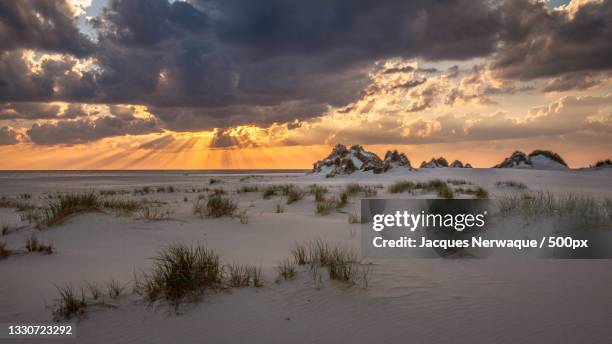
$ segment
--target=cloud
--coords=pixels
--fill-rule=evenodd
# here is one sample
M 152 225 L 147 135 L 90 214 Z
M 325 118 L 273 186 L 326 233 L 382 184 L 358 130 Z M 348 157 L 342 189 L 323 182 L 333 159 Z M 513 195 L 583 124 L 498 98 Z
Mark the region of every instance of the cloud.
M 8 103 L 0 104 L 0 120 L 27 119 L 71 119 L 79 117 L 85 117 L 95 113 L 89 109 L 83 104 L 74 103 L 63 105 L 56 103 L 42 103 L 20 102 Z
M 589 73 L 578 72 L 574 73 L 571 73 L 549 80 L 543 90 L 545 92 L 561 92 L 575 90 L 585 90 L 599 85 L 612 78 L 612 74 L 608 73 Z
M 505 1 L 500 8 L 504 14 L 504 29 L 501 36 L 501 46 L 494 56 L 490 66 L 501 77 L 512 79 L 528 80 L 546 77 L 553 77 L 568 73 L 584 71 L 599 71 L 612 69 L 612 1 L 580 1 L 580 4 L 569 6 L 567 11 L 551 10 L 546 8 L 544 2 L 520 1 Z
M 3 145 L 12 145 L 18 143 L 18 134 L 14 129 L 10 127 L 4 126 L 5 127 L 0 127 L 0 146 Z
M 31 0 L 21 0 L 19 1 L 0 1 L 0 51 L 11 50 L 21 48 L 36 49 L 55 52 L 68 53 L 81 57 L 92 53 L 95 45 L 77 29 L 73 15 L 72 6 L 64 0 L 45 1 Z
M 117 136 L 130 135 L 139 135 L 162 131 L 158 126 L 157 122 L 154 118 L 125 120 L 118 117 L 105 116 L 92 120 L 88 120 L 60 121 L 53 123 L 34 124 L 26 133 L 29 138 L 33 143 L 41 145 L 78 144 L 94 141 L 104 138 Z

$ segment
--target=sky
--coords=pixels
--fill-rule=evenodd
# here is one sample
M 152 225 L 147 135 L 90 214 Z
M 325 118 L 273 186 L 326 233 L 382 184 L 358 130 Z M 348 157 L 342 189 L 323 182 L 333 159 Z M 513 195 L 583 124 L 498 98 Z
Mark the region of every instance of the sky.
M 490 168 L 516 150 L 548 149 L 557 152 L 573 167 L 585 166 L 612 156 L 612 1 L 600 0 L 413 0 L 310 0 L 187 0 L 25 0 L 0 2 L 0 169 L 235 169 L 310 168 L 315 161 L 324 158 L 335 144 L 360 145 L 382 156 L 390 148 L 405 152 L 414 165 L 437 156 Z

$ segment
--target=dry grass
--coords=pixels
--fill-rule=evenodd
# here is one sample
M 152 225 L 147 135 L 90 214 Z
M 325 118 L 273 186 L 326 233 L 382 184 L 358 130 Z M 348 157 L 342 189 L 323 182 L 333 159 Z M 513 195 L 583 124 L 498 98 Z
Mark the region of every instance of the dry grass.
M 397 181 L 388 188 L 389 193 L 398 193 L 409 192 L 413 193 L 417 191 L 436 192 L 439 198 L 454 198 L 454 192 L 451 186 L 447 183 L 443 181 L 438 179 L 434 179 L 427 182 L 398 181 Z
M 54 317 L 59 320 L 63 319 L 67 320 L 72 318 L 76 316 L 80 316 L 84 314 L 87 305 L 84 292 L 82 289 L 79 296 L 71 284 L 62 287 L 57 287 L 59 294 L 59 298 L 57 302 L 56 308 L 54 312 Z
M 295 261 L 290 259 L 283 260 L 285 261 L 280 262 L 277 268 L 278 274 L 279 272 L 279 277 L 284 279 L 285 280 L 289 280 L 294 278 L 296 274 L 296 263 Z
M 500 181 L 496 182 L 496 184 L 497 187 L 508 187 L 517 189 L 522 190 L 528 189 L 528 188 L 525 184 L 521 182 L 511 181 Z
M 359 262 L 356 252 L 350 249 L 339 246 L 333 246 L 320 239 L 318 240 L 297 244 L 292 251 L 293 259 L 296 264 L 301 265 L 309 265 L 311 271 L 317 271 L 312 276 L 317 278 L 319 268 L 326 268 L 330 279 L 353 285 L 361 281 L 364 286 L 367 286 L 367 282 L 369 270 Z
M 72 215 L 79 213 L 91 211 L 97 211 L 100 207 L 100 203 L 97 196 L 93 191 L 88 193 L 77 193 L 61 194 L 50 203 L 45 208 L 41 209 L 41 216 L 40 216 L 42 224 L 49 226 L 57 225 Z
M 27 251 L 30 252 L 37 252 L 47 254 L 52 254 L 54 253 L 54 249 L 52 243 L 44 244 L 40 242 L 36 236 L 36 235 L 32 234 L 26 241 L 25 246 Z
M 200 246 L 190 246 L 182 244 L 175 244 L 170 246 L 153 258 L 154 263 L 150 272 L 143 274 L 137 281 L 135 290 L 144 295 L 152 303 L 158 300 L 164 300 L 177 309 L 180 304 L 185 301 L 195 301 L 207 290 L 216 290 L 222 286 L 223 278 L 223 267 L 220 262 L 219 256 L 213 251 Z
M 141 218 L 147 221 L 161 221 L 170 219 L 171 212 L 168 210 L 164 210 L 158 207 L 146 205 L 140 209 L 139 214 Z
M 12 250 L 8 249 L 7 246 L 6 241 L 0 241 L 0 259 L 6 258 L 13 254 Z
M 140 202 L 134 200 L 117 198 L 111 199 L 105 199 L 102 203 L 102 207 L 122 215 L 130 215 L 134 213 L 143 209 L 143 204 Z
M 504 216 L 517 215 L 527 218 L 558 217 L 576 224 L 595 226 L 605 226 L 612 221 L 612 199 L 597 199 L 591 196 L 571 193 L 558 195 L 548 192 L 541 191 L 537 192 L 532 192 L 507 195 L 500 197 L 497 201 L 499 213 Z
M 193 212 L 203 217 L 204 216 L 217 218 L 225 216 L 233 216 L 237 208 L 237 203 L 229 198 L 225 198 L 217 194 L 213 194 L 208 197 L 204 203 L 203 200 L 199 199 L 194 203 Z

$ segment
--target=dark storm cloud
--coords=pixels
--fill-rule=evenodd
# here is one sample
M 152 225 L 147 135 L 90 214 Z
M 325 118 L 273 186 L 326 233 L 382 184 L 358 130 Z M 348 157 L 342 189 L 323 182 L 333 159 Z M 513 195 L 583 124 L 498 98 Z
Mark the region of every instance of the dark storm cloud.
M 582 5 L 572 16 L 546 8 L 543 2 L 520 0 L 505 1 L 473 0 L 380 0 L 318 0 L 306 1 L 198 0 L 169 2 L 165 0 L 112 0 L 97 18 L 91 21 L 97 40 L 90 40 L 78 31 L 69 5 L 64 1 L 29 1 L 0 2 L 0 102 L 35 102 L 64 101 L 73 103 L 144 104 L 160 120 L 155 124 L 171 130 L 190 131 L 244 124 L 265 124 L 311 118 L 322 114 L 330 106 L 342 107 L 359 98 L 370 83 L 369 75 L 376 60 L 392 58 L 421 58 L 430 61 L 492 57 L 490 67 L 503 78 L 524 80 L 544 77 L 559 77 L 567 73 L 598 71 L 612 68 L 612 1 Z M 88 119 L 39 125 L 31 129 L 32 141 L 47 144 L 54 142 L 79 142 L 131 131 L 122 125 L 96 127 Z M 68 54 L 60 60 L 44 60 L 38 68 L 32 69 L 21 49 Z M 441 93 L 435 87 L 418 87 L 420 101 L 411 105 L 408 111 L 422 111 Z M 125 124 L 134 122 L 133 114 L 123 108 L 112 119 Z M 96 68 L 77 71 L 78 58 L 91 57 Z M 77 120 L 81 109 L 73 108 L 63 116 Z M 458 76 L 458 67 L 447 70 L 448 77 Z M 437 70 L 417 69 L 413 71 L 433 75 Z M 488 89 L 485 93 L 498 94 L 507 90 Z M 68 129 L 84 131 L 83 135 L 71 133 Z M 409 88 L 420 86 L 413 82 L 404 85 Z
M 603 80 L 593 73 L 576 72 L 578 73 L 569 73 L 553 79 L 549 81 L 542 91 L 547 92 L 560 92 L 572 90 L 583 90 L 597 85 Z M 609 76 L 609 74 L 603 77 Z
M 34 124 L 26 133 L 32 142 L 41 145 L 74 144 L 84 143 L 110 137 L 126 135 L 134 135 L 147 134 L 153 132 L 160 132 L 157 122 L 153 119 L 142 119 L 124 120 L 120 118 L 107 116 L 92 120 L 62 121 L 55 123 Z
M 9 103 L 0 104 L 0 120 L 27 119 L 70 119 L 87 116 L 93 114 L 90 110 L 85 109 L 84 104 L 73 103 L 64 108 L 59 105 L 51 103 L 41 103 L 19 102 Z
M 85 56 L 92 52 L 94 47 L 93 43 L 82 34 L 76 27 L 69 5 L 64 1 L 25 0 L 17 1 L 0 1 L 0 51 L 21 48 L 27 48 L 72 54 L 76 56 Z
M 527 80 L 544 77 L 552 77 L 567 73 L 583 71 L 600 71 L 612 68 L 612 12 L 612 1 L 593 2 L 582 5 L 572 16 L 565 12 L 548 10 L 540 3 L 523 0 L 521 1 L 507 1 L 501 8 L 504 14 L 504 30 L 501 37 L 504 44 L 496 54 L 492 66 L 501 76 L 506 78 Z

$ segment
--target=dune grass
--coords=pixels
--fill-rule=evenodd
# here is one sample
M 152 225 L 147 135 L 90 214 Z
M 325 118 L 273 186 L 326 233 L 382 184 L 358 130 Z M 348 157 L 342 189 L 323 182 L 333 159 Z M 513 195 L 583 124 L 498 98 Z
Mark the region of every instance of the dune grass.
M 344 191 L 342 191 L 348 195 L 346 196 L 353 197 L 361 193 L 363 193 L 365 197 L 374 197 L 377 195 L 377 191 L 375 187 L 370 186 L 366 185 L 362 185 L 357 183 L 350 183 L 346 185 L 345 184 Z
M 465 194 L 474 196 L 475 198 L 482 199 L 486 199 L 489 195 L 488 191 L 485 189 L 479 186 L 472 188 L 467 188 L 459 187 L 454 189 L 454 192 L 460 194 Z
M 227 275 L 227 281 L 230 286 L 235 288 L 244 287 L 248 287 L 250 283 L 250 277 L 247 266 L 241 264 L 234 263 L 226 265 Z
M 498 187 L 506 187 L 513 188 L 521 190 L 525 190 L 528 189 L 527 185 L 521 182 L 511 181 L 499 181 L 494 184 Z
M 454 192 L 452 187 L 448 183 L 443 181 L 439 179 L 435 179 L 427 182 L 415 182 L 403 180 L 397 181 L 393 184 L 389 186 L 388 191 L 391 193 L 398 193 L 409 192 L 413 193 L 417 191 L 435 192 L 441 198 L 454 198 Z
M 36 208 L 35 207 L 35 206 L 27 201 L 25 201 L 18 199 L 9 198 L 5 196 L 1 196 L 3 197 L 0 197 L 0 208 L 15 208 L 17 211 L 22 212 L 28 211 Z
M 305 196 L 305 192 L 297 187 L 293 187 L 287 190 L 287 204 L 290 204 L 296 202 L 300 200 Z
M 107 287 L 107 294 L 111 299 L 115 299 L 119 297 L 123 292 L 124 288 L 117 280 L 113 279 L 111 279 L 108 284 Z
M 147 221 L 161 221 L 170 219 L 171 212 L 168 210 L 164 210 L 159 207 L 146 205 L 141 208 L 139 212 L 140 217 Z
M 93 192 L 86 193 L 74 193 L 62 194 L 49 203 L 45 208 L 41 209 L 41 223 L 47 226 L 53 226 L 60 223 L 70 216 L 83 212 L 94 211 L 98 211 L 100 208 L 100 203 L 97 195 Z
M 194 301 L 200 298 L 203 292 L 207 290 L 216 290 L 222 287 L 223 277 L 223 267 L 220 262 L 219 256 L 213 251 L 200 246 L 190 246 L 182 244 L 175 244 L 168 247 L 153 258 L 153 266 L 150 272 L 142 274 L 136 284 L 136 291 L 144 295 L 150 303 L 160 300 L 165 300 L 176 309 L 185 301 Z
M 361 280 L 366 287 L 367 283 L 368 270 L 361 264 L 355 251 L 341 246 L 336 246 L 330 245 L 321 239 L 296 244 L 292 251 L 293 261 L 298 265 L 306 265 L 310 266 L 311 271 L 317 271 L 314 275 L 315 279 L 318 272 L 319 267 L 327 269 L 329 279 L 345 283 L 351 285 L 357 284 Z
M 39 241 L 36 235 L 32 234 L 31 236 L 26 239 L 25 247 L 28 252 L 35 252 L 47 254 L 53 254 L 54 252 L 54 248 L 52 244 L 52 243 L 45 244 Z
M 0 259 L 2 259 L 8 257 L 13 253 L 12 250 L 8 249 L 6 241 L 0 241 Z
M 296 262 L 293 260 L 289 259 L 285 259 L 277 266 L 277 270 L 279 274 L 279 277 L 284 279 L 285 280 L 289 280 L 294 278 L 296 274 Z
M 194 204 L 193 210 L 194 214 L 200 215 L 202 217 L 212 217 L 217 218 L 225 216 L 233 216 L 238 208 L 237 203 L 233 200 L 222 196 L 218 194 L 214 194 L 205 199 L 198 199 Z
M 104 199 L 101 203 L 102 207 L 106 209 L 110 210 L 119 214 L 130 215 L 144 208 L 142 202 L 134 200 L 118 198 L 112 198 L 110 199 Z
M 72 285 L 66 285 L 61 287 L 57 287 L 59 293 L 59 297 L 56 308 L 54 312 L 54 317 L 58 320 L 67 320 L 76 316 L 80 316 L 84 314 L 87 306 L 84 290 L 81 289 L 80 296 Z
M 239 188 L 237 192 L 240 193 L 246 193 L 259 192 L 260 190 L 258 186 L 256 185 L 244 185 Z
M 326 193 L 328 192 L 328 188 L 324 186 L 320 186 L 316 184 L 313 184 L 309 186 L 309 193 L 314 196 L 316 202 L 322 202 L 324 198 Z
M 563 218 L 573 223 L 596 226 L 607 226 L 612 220 L 612 199 L 597 199 L 591 196 L 571 193 L 557 195 L 550 192 L 539 191 L 525 193 L 505 195 L 498 198 L 497 201 L 499 213 L 503 216 L 518 215 L 525 218 L 558 217 Z

